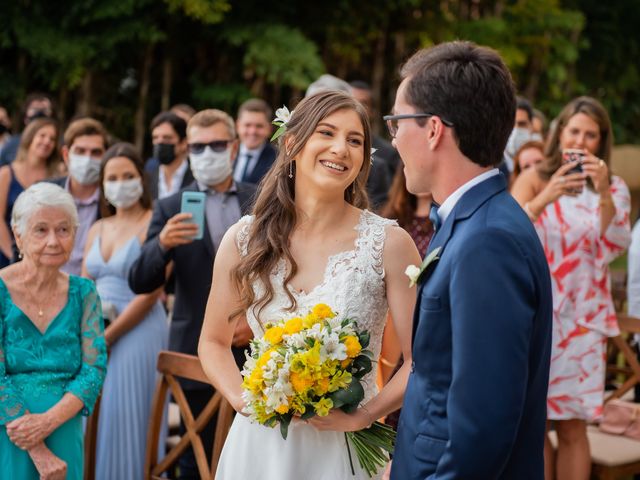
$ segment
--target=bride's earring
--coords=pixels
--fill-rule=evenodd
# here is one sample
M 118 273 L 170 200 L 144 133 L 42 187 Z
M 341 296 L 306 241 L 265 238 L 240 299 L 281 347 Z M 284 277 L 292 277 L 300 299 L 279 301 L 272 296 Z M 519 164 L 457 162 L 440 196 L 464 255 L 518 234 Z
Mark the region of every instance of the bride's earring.
M 289 164 L 289 175 L 288 175 L 290 179 L 293 179 L 293 160 L 291 160 Z
M 355 195 L 356 193 L 356 185 L 355 180 L 352 185 L 352 194 Z

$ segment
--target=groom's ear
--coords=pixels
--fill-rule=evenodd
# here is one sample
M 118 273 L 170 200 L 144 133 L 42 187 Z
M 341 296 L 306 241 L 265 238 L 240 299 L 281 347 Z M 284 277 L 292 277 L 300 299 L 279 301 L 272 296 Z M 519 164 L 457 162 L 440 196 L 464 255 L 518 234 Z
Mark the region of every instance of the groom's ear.
M 427 127 L 427 138 L 428 148 L 433 151 L 437 149 L 440 145 L 444 137 L 446 128 L 438 116 L 433 116 L 428 119 L 426 127 Z

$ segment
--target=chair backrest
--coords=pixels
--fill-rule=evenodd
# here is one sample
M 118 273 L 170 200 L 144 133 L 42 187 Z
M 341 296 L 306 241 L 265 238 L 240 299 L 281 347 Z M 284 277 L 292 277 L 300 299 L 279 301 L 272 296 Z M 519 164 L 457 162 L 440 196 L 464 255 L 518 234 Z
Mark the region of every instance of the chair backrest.
M 640 318 L 619 314 L 618 317 L 618 323 L 621 333 L 617 336 L 610 339 L 611 343 L 618 350 L 625 365 L 621 365 L 617 361 L 620 357 L 614 355 L 615 363 L 610 363 L 607 368 L 609 374 L 613 374 L 624 379 L 616 389 L 606 397 L 605 402 L 616 398 L 620 398 L 627 392 L 632 389 L 635 385 L 640 383 L 640 365 L 637 354 L 629 345 L 629 341 L 633 339 L 634 334 L 640 334 Z
M 84 437 L 84 465 L 83 480 L 95 480 L 96 456 L 97 433 L 101 399 L 101 395 L 99 395 L 96 401 L 91 415 L 87 418 Z
M 147 446 L 145 458 L 145 478 L 149 480 L 162 479 L 162 474 L 169 470 L 188 446 L 192 446 L 200 476 L 204 480 L 212 480 L 215 472 L 222 448 L 233 419 L 233 409 L 220 393 L 216 392 L 198 417 L 194 418 L 182 388 L 177 378 L 182 378 L 209 384 L 209 382 L 196 356 L 173 352 L 164 351 L 159 354 L 157 368 L 161 376 L 158 382 L 154 396 L 147 438 Z M 179 408 L 182 421 L 186 431 L 177 444 L 170 449 L 162 459 L 158 462 L 158 443 L 163 420 L 164 406 L 168 391 L 170 391 Z M 218 416 L 214 440 L 211 465 L 208 464 L 203 444 L 199 434 L 216 412 Z

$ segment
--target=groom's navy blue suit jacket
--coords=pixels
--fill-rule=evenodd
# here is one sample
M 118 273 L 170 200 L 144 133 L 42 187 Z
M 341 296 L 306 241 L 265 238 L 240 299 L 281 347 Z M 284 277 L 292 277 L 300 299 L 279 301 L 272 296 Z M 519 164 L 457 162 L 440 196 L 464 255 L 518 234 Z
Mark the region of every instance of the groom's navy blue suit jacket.
M 392 469 L 392 480 L 445 479 L 543 479 L 543 445 L 545 430 L 547 385 L 549 372 L 552 310 L 550 275 L 542 247 L 530 220 L 506 190 L 506 183 L 502 175 L 496 175 L 473 187 L 461 197 L 431 242 L 429 252 L 441 247 L 439 260 L 426 269 L 420 280 L 413 330 L 413 362 L 404 401 Z

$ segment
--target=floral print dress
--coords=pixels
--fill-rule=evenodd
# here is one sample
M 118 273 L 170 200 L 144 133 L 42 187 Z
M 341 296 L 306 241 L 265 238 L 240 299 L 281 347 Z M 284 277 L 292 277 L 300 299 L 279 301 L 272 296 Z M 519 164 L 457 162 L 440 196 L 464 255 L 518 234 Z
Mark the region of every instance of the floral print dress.
M 582 419 L 595 421 L 601 414 L 604 395 L 606 339 L 619 334 L 615 309 L 611 297 L 609 263 L 624 252 L 630 242 L 630 196 L 628 188 L 622 179 L 613 175 L 610 189 L 616 209 L 615 215 L 603 235 L 600 234 L 600 196 L 586 187 L 577 197 L 564 196 L 548 206 L 534 224 L 544 248 L 552 278 L 553 302 L 553 331 L 549 389 L 547 402 L 548 418 L 552 420 Z

